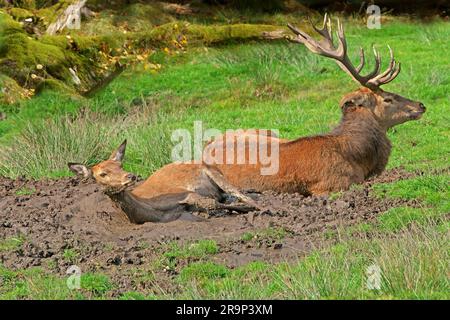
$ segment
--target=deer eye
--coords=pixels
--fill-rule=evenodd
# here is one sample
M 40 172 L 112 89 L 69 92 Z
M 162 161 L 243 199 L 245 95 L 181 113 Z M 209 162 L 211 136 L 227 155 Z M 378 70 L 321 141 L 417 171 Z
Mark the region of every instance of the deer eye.
M 385 97 L 384 102 L 388 103 L 392 103 L 392 99 L 388 98 L 386 98 Z
M 102 173 L 98 175 L 101 177 L 106 177 L 107 175 L 107 173 L 103 172 Z

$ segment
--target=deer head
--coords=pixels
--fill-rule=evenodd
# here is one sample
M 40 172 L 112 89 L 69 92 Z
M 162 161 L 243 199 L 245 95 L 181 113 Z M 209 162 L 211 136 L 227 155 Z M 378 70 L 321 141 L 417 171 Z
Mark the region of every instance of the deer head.
M 84 178 L 93 177 L 96 182 L 106 187 L 109 192 L 119 192 L 132 185 L 136 180 L 136 176 L 123 170 L 122 163 L 125 153 L 127 141 L 125 140 L 111 155 L 108 160 L 103 161 L 89 168 L 82 164 L 76 163 L 68 163 L 68 166 L 71 171 Z
M 400 72 L 401 66 L 394 58 L 393 50 L 389 46 L 390 58 L 390 62 L 388 67 L 385 71 L 381 72 L 381 58 L 379 53 L 374 47 L 375 65 L 374 70 L 365 76 L 361 75 L 361 71 L 365 64 L 365 59 L 364 50 L 360 47 L 360 63 L 356 68 L 350 60 L 347 54 L 347 45 L 343 27 L 338 18 L 337 29 L 338 47 L 334 45 L 330 19 L 325 13 L 323 27 L 320 29 L 310 22 L 314 30 L 322 37 L 322 41 L 317 41 L 309 35 L 290 24 L 287 25 L 297 36 L 290 41 L 304 44 L 309 50 L 315 53 L 335 60 L 340 67 L 363 87 L 345 96 L 341 101 L 341 107 L 344 112 L 358 108 L 366 108 L 370 110 L 381 126 L 386 129 L 410 120 L 415 120 L 420 118 L 427 108 L 420 102 L 411 100 L 394 93 L 383 91 L 380 86 L 388 83 L 395 79 Z

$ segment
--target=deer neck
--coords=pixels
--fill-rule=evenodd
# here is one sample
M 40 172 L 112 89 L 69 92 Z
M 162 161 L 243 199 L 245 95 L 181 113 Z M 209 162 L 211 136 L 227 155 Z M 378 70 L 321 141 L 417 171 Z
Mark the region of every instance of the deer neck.
M 128 190 L 124 190 L 117 193 L 106 193 L 122 210 L 127 216 L 132 223 L 136 223 L 138 224 L 146 222 L 166 222 L 175 220 L 179 218 L 182 212 L 183 207 L 177 203 L 182 200 L 185 195 L 172 195 L 158 197 L 150 199 L 146 199 L 140 198 L 133 194 L 133 192 Z
M 331 134 L 337 136 L 339 140 L 342 152 L 346 158 L 360 166 L 363 170 L 366 178 L 373 175 L 381 173 L 386 166 L 390 154 L 391 144 L 386 134 L 386 129 L 381 126 L 373 114 L 368 109 L 360 108 L 345 113 L 339 126 L 334 129 Z

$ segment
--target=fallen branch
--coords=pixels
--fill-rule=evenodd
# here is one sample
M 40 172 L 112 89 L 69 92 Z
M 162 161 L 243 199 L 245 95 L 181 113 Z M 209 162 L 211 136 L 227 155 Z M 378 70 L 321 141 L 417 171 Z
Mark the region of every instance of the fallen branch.
M 121 65 L 120 63 L 116 63 L 115 68 L 115 70 L 110 73 L 91 88 L 81 94 L 86 97 L 91 97 L 96 93 L 104 88 L 112 81 L 122 73 L 125 69 L 125 65 Z
M 276 30 L 272 31 L 268 31 L 262 32 L 262 36 L 264 39 L 271 40 L 285 39 L 290 37 L 292 35 L 286 30 Z

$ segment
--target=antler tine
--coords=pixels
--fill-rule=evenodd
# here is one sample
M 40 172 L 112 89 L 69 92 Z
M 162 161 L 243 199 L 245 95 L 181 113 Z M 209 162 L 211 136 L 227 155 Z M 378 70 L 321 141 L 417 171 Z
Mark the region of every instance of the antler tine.
M 315 43 L 315 40 L 311 38 L 308 34 L 300 30 L 291 24 L 288 24 L 288 28 L 292 31 L 297 35 L 297 39 L 292 39 L 293 41 L 303 43 L 305 44 L 305 41 L 314 41 Z
M 332 51 L 323 47 L 323 43 L 320 43 L 311 37 L 311 36 L 304 32 L 298 29 L 294 26 L 288 23 L 288 27 L 298 36 L 290 41 L 292 41 L 304 44 L 308 49 L 315 53 L 326 56 L 331 58 L 335 58 Z
M 321 29 L 317 28 L 313 22 L 311 20 L 310 16 L 308 16 L 308 20 L 311 25 L 315 31 L 321 35 L 327 41 L 321 43 L 324 44 L 329 48 L 327 49 L 333 49 L 334 45 L 333 44 L 333 38 L 331 28 L 331 21 L 327 14 L 325 14 L 322 28 Z
M 293 25 L 289 23 L 287 25 L 289 29 L 295 33 L 296 35 L 300 35 L 304 34 L 303 32 L 298 29 L 298 28 Z
M 317 53 L 322 55 L 323 51 L 320 47 L 319 43 L 307 34 L 304 32 L 298 29 L 294 26 L 290 24 L 288 24 L 288 28 L 292 30 L 297 36 L 296 38 L 289 40 L 291 41 L 304 44 L 310 50 L 315 53 Z
M 338 30 L 336 32 L 339 42 L 339 45 L 337 50 L 339 53 L 340 58 L 343 59 L 347 58 L 347 45 L 345 37 L 344 29 L 339 19 L 337 19 Z
M 325 13 L 323 22 L 322 29 L 330 28 L 330 32 L 331 31 L 331 27 L 330 18 L 328 17 L 328 13 Z
M 360 62 L 356 69 L 357 72 L 359 73 L 363 68 L 365 64 L 365 57 L 364 50 L 361 46 L 360 48 Z
M 383 84 L 386 84 L 390 82 L 396 78 L 400 72 L 401 70 L 401 64 L 402 63 L 398 62 L 396 70 L 391 73 L 386 79 L 387 80 L 383 80 L 383 82 L 381 82 L 376 86 L 379 86 Z
M 375 65 L 373 71 L 368 74 L 367 76 L 363 77 L 366 81 L 367 82 L 368 82 L 372 79 L 379 74 L 381 67 L 381 58 L 379 53 L 377 49 L 373 46 L 373 50 L 375 59 Z
M 373 83 L 373 84 L 378 86 L 385 83 L 385 81 L 389 80 L 392 75 L 397 71 L 396 66 L 397 68 L 397 62 L 395 61 L 393 51 L 389 45 L 388 44 L 388 48 L 390 53 L 390 62 L 388 67 L 385 71 L 374 78 L 369 82 Z

